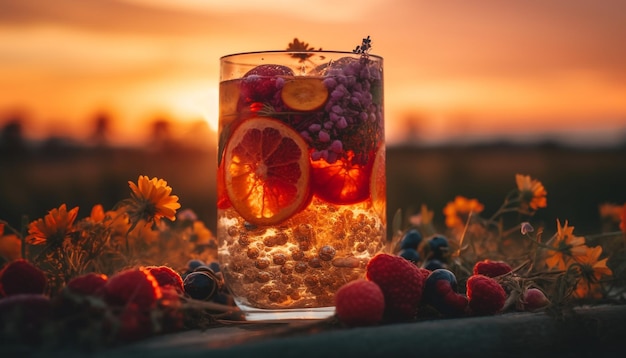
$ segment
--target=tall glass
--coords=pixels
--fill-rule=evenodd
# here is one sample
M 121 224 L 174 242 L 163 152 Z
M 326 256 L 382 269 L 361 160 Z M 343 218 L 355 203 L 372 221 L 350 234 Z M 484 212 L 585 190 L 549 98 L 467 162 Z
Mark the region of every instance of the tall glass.
M 220 59 L 218 179 L 218 211 L 217 234 L 219 242 L 218 255 L 225 281 L 237 304 L 249 320 L 313 318 L 324 318 L 334 314 L 334 294 L 344 283 L 364 277 L 366 263 L 384 246 L 386 229 L 386 193 L 383 88 L 383 58 L 365 53 L 318 51 L 303 52 L 269 51 L 227 55 Z

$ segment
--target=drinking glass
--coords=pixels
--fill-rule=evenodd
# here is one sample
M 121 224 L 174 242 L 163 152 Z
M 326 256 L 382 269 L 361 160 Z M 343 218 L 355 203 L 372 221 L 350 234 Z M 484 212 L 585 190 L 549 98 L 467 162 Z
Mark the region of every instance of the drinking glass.
M 334 314 L 334 295 L 343 284 L 364 277 L 367 263 L 386 243 L 386 192 L 382 57 L 365 53 L 329 51 L 265 51 L 226 55 L 220 58 L 218 177 L 217 181 L 218 209 L 217 228 L 219 261 L 226 285 L 238 306 L 249 320 L 325 318 Z

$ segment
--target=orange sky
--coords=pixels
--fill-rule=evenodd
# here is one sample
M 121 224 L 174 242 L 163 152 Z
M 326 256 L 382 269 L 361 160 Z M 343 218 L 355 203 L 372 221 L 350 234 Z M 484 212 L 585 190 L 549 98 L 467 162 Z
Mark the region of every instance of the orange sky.
M 422 144 L 448 140 L 460 141 L 498 137 L 540 139 L 553 135 L 570 140 L 606 142 L 626 139 L 626 49 L 624 45 L 626 2 L 615 0 L 592 1 L 580 0 L 527 1 L 318 0 L 314 1 L 224 0 L 0 0 L 0 127 L 13 110 L 25 113 L 25 134 L 39 138 L 52 134 L 87 138 L 95 113 L 105 108 L 117 121 L 113 129 L 116 143 L 132 143 L 156 115 L 167 115 L 187 123 L 203 117 L 214 127 L 217 115 L 217 91 L 219 56 L 235 52 L 283 49 L 295 37 L 326 50 L 351 50 L 368 34 L 373 42 L 372 52 L 385 58 L 386 134 L 390 144 L 404 140 L 409 132 L 405 124 L 410 123 Z M 184 133 L 186 125 L 175 127 Z

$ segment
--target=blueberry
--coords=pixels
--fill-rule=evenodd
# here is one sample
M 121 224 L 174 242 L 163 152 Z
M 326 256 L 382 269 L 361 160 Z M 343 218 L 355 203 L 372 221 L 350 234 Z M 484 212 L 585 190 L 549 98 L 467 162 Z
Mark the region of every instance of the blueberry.
M 417 250 L 418 247 L 422 240 L 422 236 L 420 232 L 416 229 L 411 229 L 405 233 L 400 242 L 400 248 L 403 249 L 412 249 Z
M 218 283 L 215 276 L 205 271 L 196 271 L 188 274 L 184 280 L 183 284 L 185 292 L 191 298 L 199 300 L 209 300 L 218 292 Z
M 189 272 L 193 272 L 196 268 L 200 266 L 205 265 L 205 263 L 201 260 L 195 259 L 191 259 L 193 260 L 189 260 L 187 264 L 187 269 Z
M 423 268 L 433 271 L 439 269 L 444 269 L 447 267 L 446 266 L 442 261 L 435 259 L 431 259 L 429 260 L 428 260 L 424 263 Z
M 453 290 L 456 291 L 457 287 L 457 280 L 455 274 L 449 270 L 444 268 L 439 268 L 441 269 L 436 269 L 431 272 L 426 280 L 425 289 L 430 286 L 434 286 L 435 283 L 440 280 L 445 280 L 449 282 Z
M 213 276 L 215 273 L 215 271 L 209 266 L 204 264 L 197 267 L 192 271 L 195 272 L 200 272 L 200 271 L 204 272 L 208 272 L 212 274 Z
M 209 265 L 210 268 L 216 273 L 220 272 L 220 266 L 218 262 L 211 262 Z
M 456 315 L 461 314 L 465 307 L 465 303 L 463 299 L 450 301 L 450 297 L 457 297 L 458 293 L 456 292 L 457 286 L 457 280 L 454 273 L 446 269 L 437 269 L 432 271 L 426 280 L 423 292 L 423 302 L 435 308 L 436 310 L 445 315 Z
M 434 235 L 428 242 L 432 258 L 445 261 L 445 259 L 448 253 L 449 248 L 448 239 L 441 235 Z
M 419 262 L 420 258 L 419 254 L 415 249 L 411 248 L 406 248 L 401 250 L 398 254 L 398 256 L 405 258 L 407 260 L 414 262 Z

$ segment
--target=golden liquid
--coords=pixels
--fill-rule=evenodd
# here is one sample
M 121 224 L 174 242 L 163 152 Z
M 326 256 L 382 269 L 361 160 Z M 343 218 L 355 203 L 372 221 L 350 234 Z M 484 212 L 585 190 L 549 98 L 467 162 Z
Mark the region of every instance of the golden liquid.
M 334 294 L 343 284 L 364 276 L 366 263 L 382 248 L 385 226 L 379 214 L 373 209 L 370 200 L 352 205 L 332 205 L 315 198 L 307 208 L 279 225 L 255 228 L 249 225 L 232 209 L 218 211 L 218 235 L 220 239 L 219 256 L 225 280 L 236 300 L 250 306 L 269 309 L 326 307 L 334 305 Z

